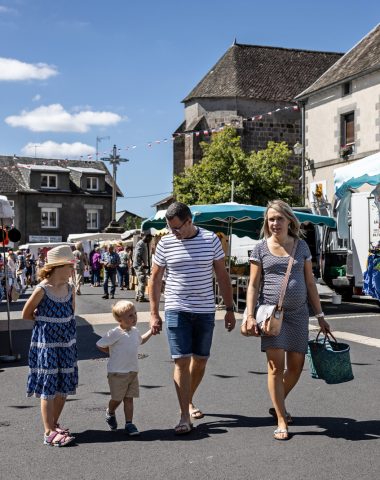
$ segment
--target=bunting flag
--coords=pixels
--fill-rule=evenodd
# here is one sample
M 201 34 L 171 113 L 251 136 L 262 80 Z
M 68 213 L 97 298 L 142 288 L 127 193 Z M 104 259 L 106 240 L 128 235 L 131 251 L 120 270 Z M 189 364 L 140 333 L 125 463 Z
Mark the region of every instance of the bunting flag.
M 259 113 L 247 118 L 241 118 L 226 124 L 217 128 L 179 132 L 174 133 L 170 139 L 167 138 L 150 141 L 142 145 L 150 149 L 151 149 L 156 145 L 160 145 L 166 143 L 170 140 L 172 142 L 181 137 L 185 138 L 198 137 L 202 135 L 207 138 L 213 134 L 221 131 L 228 126 L 235 126 L 238 124 L 246 122 L 254 122 L 262 120 L 266 117 L 270 117 L 279 112 L 292 111 L 298 112 L 300 109 L 298 105 L 288 105 L 290 106 L 280 107 L 265 113 Z M 100 151 L 93 155 L 89 154 L 85 156 L 87 160 L 99 160 L 99 156 L 112 156 L 112 151 L 110 152 L 103 152 L 101 155 Z M 134 144 L 121 148 L 117 148 L 118 152 L 133 150 L 139 147 L 137 146 L 139 145 Z M 84 161 L 84 156 L 80 156 L 79 159 Z

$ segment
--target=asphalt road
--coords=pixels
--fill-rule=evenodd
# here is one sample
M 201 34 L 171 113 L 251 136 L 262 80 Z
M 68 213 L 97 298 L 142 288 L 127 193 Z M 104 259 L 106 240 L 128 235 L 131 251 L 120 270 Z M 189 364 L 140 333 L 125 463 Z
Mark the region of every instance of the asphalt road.
M 287 406 L 295 421 L 290 430 L 292 437 L 287 443 L 273 440 L 274 421 L 267 413 L 270 406 L 266 384 L 267 379 L 265 357 L 261 352 L 258 339 L 242 337 L 236 330 L 228 335 L 221 320 L 216 322 L 212 354 L 204 380 L 197 395 L 197 404 L 207 415 L 195 423 L 196 428 L 188 436 L 176 437 L 171 429 L 178 422 L 178 407 L 172 381 L 172 363 L 169 358 L 165 333 L 152 338 L 140 351 L 140 398 L 135 401 L 135 422 L 142 433 L 140 437 L 127 438 L 121 429 L 114 433 L 107 430 L 104 420 L 104 410 L 109 398 L 106 377 L 106 360 L 95 348 L 95 341 L 111 327 L 109 313 L 112 300 L 101 300 L 100 289 L 85 288 L 77 303 L 77 314 L 79 318 L 78 336 L 80 385 L 77 394 L 68 401 L 61 422 L 70 426 L 76 437 L 76 444 L 62 449 L 47 447 L 42 444 L 42 431 L 38 400 L 25 398 L 26 358 L 31 329 L 17 329 L 12 333 L 14 351 L 21 354 L 21 361 L 10 364 L 0 364 L 1 395 L 0 410 L 0 479 L 48 478 L 115 479 L 246 479 L 277 480 L 282 478 L 319 480 L 327 478 L 377 480 L 380 476 L 379 442 L 380 438 L 379 397 L 380 348 L 355 341 L 349 342 L 355 380 L 339 385 L 329 385 L 311 378 L 306 364 L 301 380 L 290 397 Z M 380 339 L 380 322 L 379 307 L 374 304 L 345 304 L 335 306 L 326 298 L 324 309 L 334 330 L 364 338 Z M 137 304 L 140 317 L 139 329 L 145 332 L 148 304 Z M 6 349 L 7 331 L 0 333 L 1 354 Z M 18 318 L 22 300 L 14 307 L 13 318 Z M 117 297 L 132 298 L 132 292 L 117 292 Z M 4 325 L 4 305 L 1 305 L 0 318 Z M 122 415 L 120 410 L 117 417 L 122 427 Z

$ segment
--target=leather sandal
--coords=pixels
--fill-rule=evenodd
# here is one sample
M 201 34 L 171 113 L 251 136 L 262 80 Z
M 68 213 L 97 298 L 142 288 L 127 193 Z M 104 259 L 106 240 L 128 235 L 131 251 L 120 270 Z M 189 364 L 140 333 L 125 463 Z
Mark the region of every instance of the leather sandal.
M 190 433 L 193 428 L 193 424 L 189 422 L 180 422 L 179 424 L 175 426 L 174 430 L 176 435 L 182 435 Z

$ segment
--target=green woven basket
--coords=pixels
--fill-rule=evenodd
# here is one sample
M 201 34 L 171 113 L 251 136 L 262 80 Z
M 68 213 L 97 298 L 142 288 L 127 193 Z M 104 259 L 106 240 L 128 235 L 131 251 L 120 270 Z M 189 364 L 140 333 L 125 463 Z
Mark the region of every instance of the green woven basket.
M 325 338 L 322 342 L 318 339 L 320 331 L 316 339 L 308 342 L 308 358 L 312 377 L 323 379 L 328 384 L 334 384 L 343 383 L 354 379 L 350 358 L 350 348 L 348 344 L 337 342 L 331 334 L 332 339 Z

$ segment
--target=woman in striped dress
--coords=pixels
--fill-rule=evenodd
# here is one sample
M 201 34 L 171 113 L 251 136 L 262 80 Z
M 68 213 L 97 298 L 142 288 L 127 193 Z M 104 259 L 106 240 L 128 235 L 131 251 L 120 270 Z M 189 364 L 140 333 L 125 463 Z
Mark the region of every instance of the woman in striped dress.
M 75 305 L 75 295 L 73 285 L 68 282 L 73 273 L 74 257 L 69 246 L 60 246 L 48 251 L 46 265 L 39 271 L 39 275 L 42 280 L 26 303 L 22 315 L 23 319 L 35 320 L 29 354 L 29 372 L 27 386 L 27 396 L 34 396 L 41 399 L 41 413 L 44 426 L 44 444 L 54 446 L 66 446 L 74 440 L 67 429 L 60 428 L 58 421 L 66 400 L 67 395 L 75 394 L 78 381 L 76 336 L 76 326 L 74 313 Z

